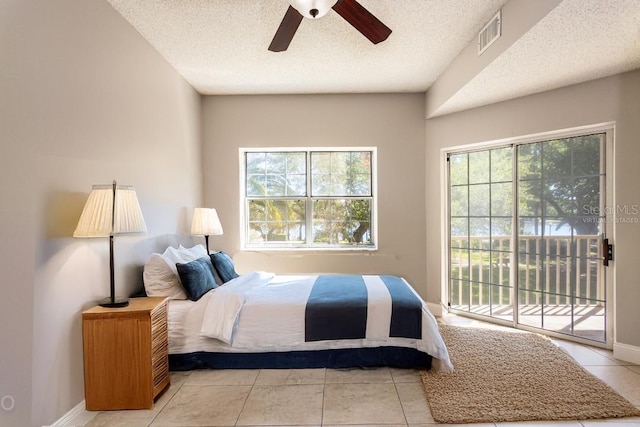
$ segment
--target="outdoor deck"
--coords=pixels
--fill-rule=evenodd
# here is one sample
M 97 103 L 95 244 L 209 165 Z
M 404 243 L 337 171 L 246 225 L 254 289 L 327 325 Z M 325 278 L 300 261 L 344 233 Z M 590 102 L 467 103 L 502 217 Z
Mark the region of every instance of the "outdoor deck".
M 604 306 L 584 305 L 579 306 L 563 305 L 546 306 L 532 305 L 521 305 L 518 323 L 526 326 L 538 328 L 601 342 L 605 342 L 605 311 Z M 513 308 L 509 306 L 491 306 L 486 304 L 470 307 L 452 305 L 452 309 L 464 311 L 479 315 L 492 317 L 511 322 L 513 321 Z

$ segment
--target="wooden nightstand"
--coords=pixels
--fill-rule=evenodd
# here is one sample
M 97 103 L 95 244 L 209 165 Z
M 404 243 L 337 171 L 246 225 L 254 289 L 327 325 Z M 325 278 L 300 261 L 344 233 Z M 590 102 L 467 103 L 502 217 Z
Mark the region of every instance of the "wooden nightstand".
M 94 410 L 148 409 L 153 407 L 154 400 L 169 384 L 167 319 L 166 298 L 162 297 L 131 298 L 129 306 L 121 308 L 107 308 L 96 306 L 82 313 L 83 325 L 84 377 L 86 410 Z

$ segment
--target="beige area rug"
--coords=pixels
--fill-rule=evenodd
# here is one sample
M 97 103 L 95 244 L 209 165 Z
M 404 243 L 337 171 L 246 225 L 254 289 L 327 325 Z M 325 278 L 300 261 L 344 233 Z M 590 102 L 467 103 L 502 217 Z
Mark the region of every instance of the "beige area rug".
M 605 383 L 588 372 L 548 339 L 537 334 L 441 325 L 441 332 L 450 354 L 455 370 L 451 374 L 428 371 L 421 372 L 422 380 L 433 418 L 440 423 L 467 423 L 542 420 L 578 420 L 640 416 L 640 411 Z

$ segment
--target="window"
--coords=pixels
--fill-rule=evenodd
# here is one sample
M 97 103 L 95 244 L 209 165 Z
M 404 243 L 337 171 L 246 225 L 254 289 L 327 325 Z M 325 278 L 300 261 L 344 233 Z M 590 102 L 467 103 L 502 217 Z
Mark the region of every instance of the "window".
M 375 166 L 376 148 L 333 149 L 284 149 L 255 151 L 248 149 L 241 149 L 243 193 L 242 197 L 243 243 L 245 248 L 293 248 L 372 249 L 376 248 L 375 223 Z

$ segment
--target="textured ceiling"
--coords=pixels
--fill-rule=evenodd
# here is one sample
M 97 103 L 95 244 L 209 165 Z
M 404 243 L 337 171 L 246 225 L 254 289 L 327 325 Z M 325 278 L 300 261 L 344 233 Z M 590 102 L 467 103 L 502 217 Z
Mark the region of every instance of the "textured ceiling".
M 290 3 L 284 0 L 108 0 L 116 10 L 136 28 L 196 90 L 203 94 L 277 94 L 310 93 L 419 92 L 426 91 L 470 42 L 475 41 L 478 31 L 507 0 L 357 0 L 394 31 L 389 38 L 378 45 L 373 45 L 334 11 L 317 20 L 304 19 L 287 51 L 276 53 L 266 50 Z M 530 30 L 506 49 L 491 63 L 468 80 L 429 115 L 435 116 L 640 68 L 640 0 L 564 0 Z
M 431 116 L 440 115 L 566 86 L 640 68 L 640 0 L 564 0 L 536 25 L 442 105 Z
M 174 67 L 174 68 L 202 94 L 321 93 L 384 92 L 421 92 L 428 88 L 506 0 L 362 0 L 358 1 L 394 31 L 387 40 L 377 45 L 371 43 L 334 11 L 316 20 L 304 19 L 287 51 L 275 53 L 267 49 L 289 5 L 288 0 L 108 0 Z

